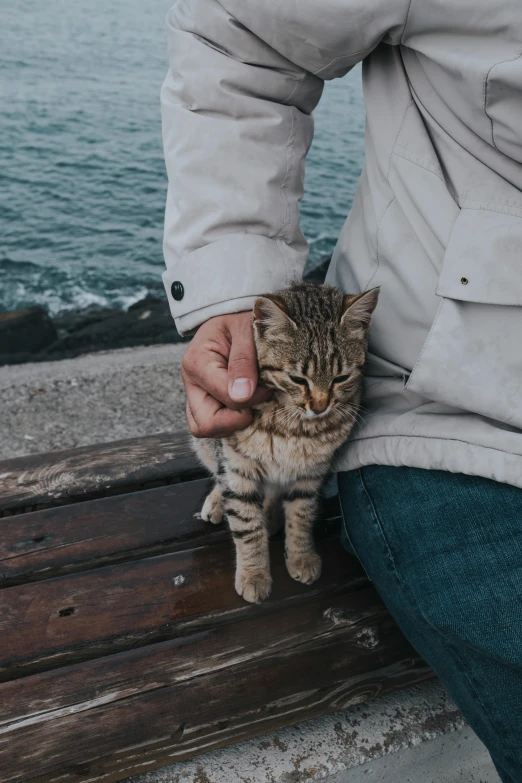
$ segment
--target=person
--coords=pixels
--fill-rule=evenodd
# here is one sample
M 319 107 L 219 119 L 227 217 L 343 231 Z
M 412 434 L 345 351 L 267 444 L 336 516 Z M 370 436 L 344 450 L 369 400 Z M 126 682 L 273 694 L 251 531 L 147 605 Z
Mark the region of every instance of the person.
M 381 300 L 374 316 L 366 374 L 366 416 L 338 459 L 339 489 L 344 518 L 344 544 L 355 552 L 406 636 L 429 662 L 488 749 L 502 781 L 522 781 L 522 141 L 522 5 L 519 0 L 300 0 L 179 0 L 168 14 L 170 68 L 162 89 L 164 148 L 169 181 L 165 227 L 165 288 L 179 332 L 194 336 L 183 362 L 189 429 L 198 437 L 222 437 L 250 423 L 252 406 L 266 397 L 258 385 L 250 312 L 255 296 L 286 287 L 301 276 L 308 249 L 299 227 L 298 204 L 303 192 L 304 161 L 313 136 L 313 114 L 326 80 L 340 78 L 361 61 L 367 120 L 365 165 L 354 203 L 335 250 L 326 281 L 349 293 L 381 286 Z

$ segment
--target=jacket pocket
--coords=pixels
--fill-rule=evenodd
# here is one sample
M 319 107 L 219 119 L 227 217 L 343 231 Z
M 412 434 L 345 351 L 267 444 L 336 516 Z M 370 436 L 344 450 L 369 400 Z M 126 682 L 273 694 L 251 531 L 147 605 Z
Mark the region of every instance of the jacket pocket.
M 498 420 L 522 429 L 522 217 L 486 209 L 462 209 L 455 222 L 446 251 L 437 289 L 441 302 L 437 315 L 405 388 L 432 400 Z
M 520 49 L 512 59 L 498 63 L 491 68 L 488 74 L 486 82 L 486 91 L 485 110 L 491 122 L 492 140 L 495 147 L 502 152 L 518 162 L 522 162 L 521 135 L 520 131 L 522 120 L 522 53 Z

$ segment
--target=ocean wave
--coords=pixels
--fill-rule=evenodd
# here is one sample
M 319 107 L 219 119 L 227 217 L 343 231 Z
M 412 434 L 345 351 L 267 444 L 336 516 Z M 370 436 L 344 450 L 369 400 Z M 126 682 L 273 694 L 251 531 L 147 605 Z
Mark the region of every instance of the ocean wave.
M 18 283 L 11 295 L 17 307 L 31 306 L 38 305 L 43 307 L 53 316 L 72 311 L 79 311 L 94 308 L 118 308 L 126 311 L 132 304 L 141 300 L 150 294 L 158 296 L 164 295 L 164 287 L 140 285 L 134 288 L 120 289 L 114 289 L 105 293 L 96 292 L 92 290 L 84 289 L 77 285 L 65 290 L 58 292 L 52 289 L 38 291 L 26 286 L 22 283 Z M 6 309 L 17 309 L 13 307 Z
M 162 243 L 166 178 L 161 142 L 159 92 L 166 70 L 164 18 L 172 0 L 128 0 L 124 12 L 102 0 L 92 0 L 88 5 L 32 3 L 30 15 L 22 12 L 19 0 L 2 0 L 3 40 L 1 58 L 5 73 L 2 88 L 5 108 L 0 147 L 4 208 L 0 216 L 0 309 L 9 310 L 33 304 L 45 305 L 52 314 L 94 306 L 126 308 L 150 292 L 162 295 L 161 274 L 163 270 Z M 301 224 L 310 246 L 310 264 L 331 253 L 352 200 L 363 161 L 364 110 L 359 69 L 354 69 L 347 77 L 327 84 L 315 116 L 315 139 L 306 161 L 305 196 L 301 203 Z M 34 49 L 34 29 L 38 30 L 38 48 Z

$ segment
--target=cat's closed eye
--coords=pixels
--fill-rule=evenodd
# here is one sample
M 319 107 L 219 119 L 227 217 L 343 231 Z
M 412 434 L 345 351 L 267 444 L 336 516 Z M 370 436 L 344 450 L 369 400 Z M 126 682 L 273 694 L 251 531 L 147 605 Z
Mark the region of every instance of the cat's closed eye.
M 306 378 L 298 376 L 289 376 L 289 379 L 293 382 L 300 385 L 304 386 L 308 386 L 308 382 Z
M 350 374 L 345 374 L 347 375 L 343 375 L 335 377 L 333 383 L 338 384 L 344 383 L 345 382 L 350 378 Z

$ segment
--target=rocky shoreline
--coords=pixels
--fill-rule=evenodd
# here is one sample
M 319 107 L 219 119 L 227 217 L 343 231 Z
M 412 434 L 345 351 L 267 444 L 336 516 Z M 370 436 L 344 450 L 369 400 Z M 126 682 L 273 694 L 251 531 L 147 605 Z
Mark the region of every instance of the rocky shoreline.
M 76 357 L 82 354 L 121 348 L 180 342 L 184 340 L 177 331 L 165 297 L 161 299 L 150 295 L 131 306 L 127 311 L 109 308 L 89 308 L 81 312 L 67 312 L 51 318 L 44 308 L 37 306 L 9 313 L 0 314 L 0 365 L 50 361 Z
M 178 343 L 188 339 L 180 336 L 171 317 L 166 297 L 150 295 L 130 306 L 127 311 L 114 308 L 91 307 L 80 312 L 71 311 L 52 317 L 40 306 L 31 307 L 7 313 L 0 313 L 0 365 L 6 365 L 57 360 L 75 357 L 82 354 L 130 347 Z M 328 256 L 306 272 L 304 278 L 309 281 L 319 283 L 323 282 L 330 260 Z

